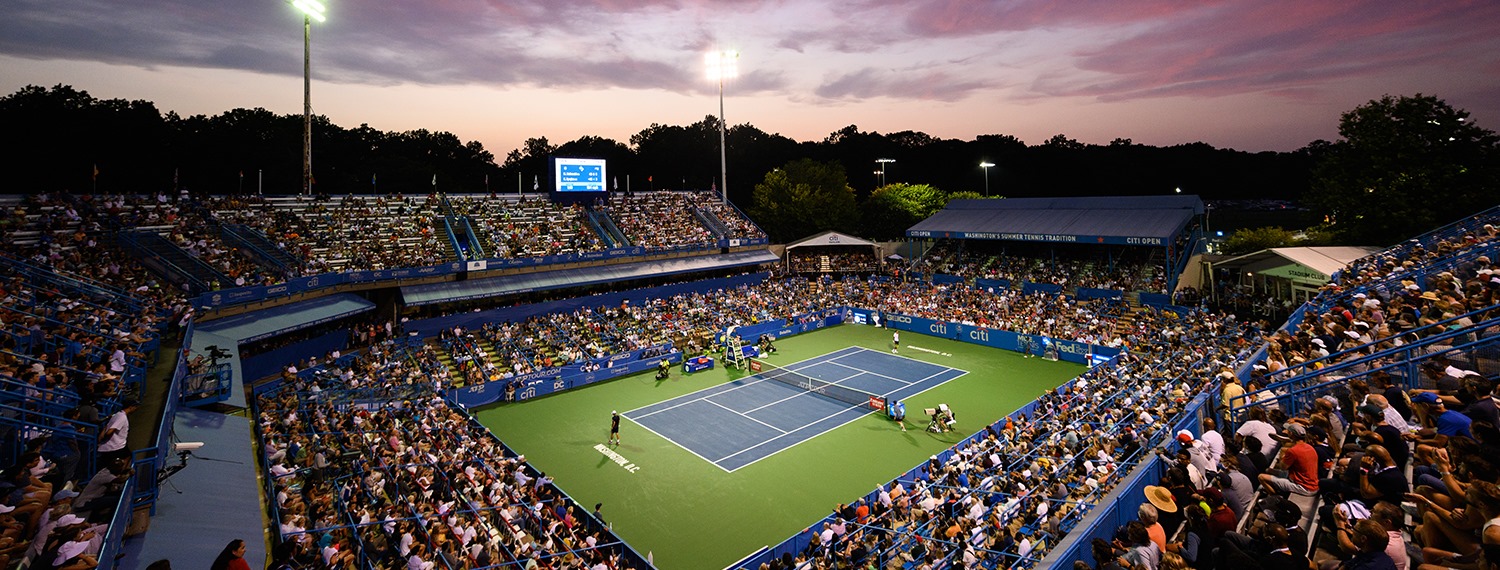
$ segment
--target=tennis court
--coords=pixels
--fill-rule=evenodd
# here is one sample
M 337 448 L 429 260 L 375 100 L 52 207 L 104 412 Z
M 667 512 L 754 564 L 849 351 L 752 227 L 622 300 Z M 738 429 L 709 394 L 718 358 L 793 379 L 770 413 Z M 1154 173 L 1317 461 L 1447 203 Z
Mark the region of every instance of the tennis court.
M 624 417 L 725 471 L 732 472 L 876 411 L 866 404 L 853 403 L 858 399 L 845 396 L 843 401 L 799 387 L 766 378 L 783 371 L 767 371 L 623 413 Z M 968 373 L 965 371 L 860 347 L 850 347 L 782 367 L 790 373 L 834 385 L 826 392 L 863 392 L 894 400 L 903 400 Z

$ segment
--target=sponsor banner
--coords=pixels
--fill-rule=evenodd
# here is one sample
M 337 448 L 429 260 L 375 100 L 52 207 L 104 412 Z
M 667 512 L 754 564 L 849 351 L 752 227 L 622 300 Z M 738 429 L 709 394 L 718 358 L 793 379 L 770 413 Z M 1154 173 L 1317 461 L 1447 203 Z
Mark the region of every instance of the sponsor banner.
M 907 237 L 922 238 L 973 239 L 1065 243 L 1075 243 L 1163 247 L 1168 245 L 1167 240 L 1159 237 L 1135 236 L 1106 236 L 1001 232 L 961 232 L 917 230 L 906 232 Z
M 488 268 L 495 269 L 528 267 L 572 263 L 582 261 L 594 261 L 643 255 L 647 252 L 644 247 L 636 246 L 631 246 L 603 250 L 523 258 L 493 258 L 486 260 Z
M 886 313 L 884 319 L 888 328 L 912 332 L 1017 352 L 1022 352 L 1033 343 L 1056 346 L 1059 359 L 1080 364 L 1086 364 L 1090 354 L 1102 356 L 1112 356 L 1118 353 L 1118 349 L 1066 340 L 1023 334 L 977 326 L 946 322 L 900 314 Z
M 212 308 L 259 301 L 304 293 L 318 289 L 350 283 L 361 283 L 391 279 L 438 276 L 461 272 L 465 265 L 459 261 L 432 266 L 391 270 L 355 271 L 344 273 L 329 273 L 291 279 L 279 284 L 264 286 L 243 287 L 210 292 L 200 296 L 195 301 L 196 306 Z
M 682 355 L 675 352 L 668 355 L 630 362 L 618 366 L 585 373 L 576 372 L 576 366 L 571 374 L 558 369 L 552 369 L 529 374 L 520 377 L 449 390 L 448 394 L 450 401 L 456 402 L 468 408 L 490 404 L 504 399 L 507 383 L 517 380 L 520 384 L 515 395 L 516 401 L 523 401 L 568 389 L 639 372 L 655 369 L 659 360 L 665 358 L 671 365 L 681 361 Z
M 488 268 L 488 264 L 487 260 L 474 260 L 466 262 L 466 271 L 482 271 Z
M 706 356 L 698 356 L 683 361 L 682 366 L 683 372 L 689 374 L 704 370 L 712 369 L 716 366 L 714 359 Z
M 845 308 L 832 308 L 795 318 L 790 322 L 781 319 L 737 327 L 734 331 L 745 343 L 754 344 L 762 334 L 769 334 L 773 339 L 802 333 L 843 323 L 845 319 Z M 719 336 L 721 339 L 726 331 L 720 331 Z
M 932 279 L 932 284 L 952 284 L 956 283 L 961 284 L 965 282 L 964 278 L 962 276 L 943 274 L 933 274 Z

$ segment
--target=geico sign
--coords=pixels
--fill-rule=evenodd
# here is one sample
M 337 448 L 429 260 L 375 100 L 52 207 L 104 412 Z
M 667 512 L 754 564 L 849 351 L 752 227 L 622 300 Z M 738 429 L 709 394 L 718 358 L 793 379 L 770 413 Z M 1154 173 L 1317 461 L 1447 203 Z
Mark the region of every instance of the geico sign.
M 911 317 L 900 315 L 891 314 L 886 316 L 886 320 L 890 322 L 895 322 L 900 323 L 911 324 L 912 322 Z

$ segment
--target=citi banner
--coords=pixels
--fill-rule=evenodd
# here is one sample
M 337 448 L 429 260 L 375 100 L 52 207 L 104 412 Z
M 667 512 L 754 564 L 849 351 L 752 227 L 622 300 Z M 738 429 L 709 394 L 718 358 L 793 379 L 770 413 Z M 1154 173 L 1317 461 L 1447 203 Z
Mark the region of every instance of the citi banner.
M 1109 357 L 1118 354 L 1119 350 L 1115 348 L 1035 335 L 1024 334 L 978 326 L 953 323 L 894 313 L 883 313 L 882 322 L 889 328 L 912 332 L 1017 352 L 1027 352 L 1033 346 L 1050 344 L 1056 348 L 1060 360 L 1082 364 L 1086 364 L 1091 353 L 1097 357 Z

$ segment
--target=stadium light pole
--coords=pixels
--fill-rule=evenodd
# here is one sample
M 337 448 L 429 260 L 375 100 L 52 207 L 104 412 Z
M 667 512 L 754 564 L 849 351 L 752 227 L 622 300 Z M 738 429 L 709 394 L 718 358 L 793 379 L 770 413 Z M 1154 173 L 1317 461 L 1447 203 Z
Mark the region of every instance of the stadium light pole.
M 985 192 L 984 194 L 987 198 L 989 194 L 988 175 L 988 169 L 996 165 L 994 163 L 986 162 L 982 162 L 978 165 L 983 169 L 984 175 L 984 184 Z
M 896 159 L 880 158 L 874 161 L 880 165 L 879 176 L 880 174 L 881 187 L 886 185 L 886 164 L 896 162 Z
M 322 23 L 326 21 L 326 7 L 318 0 L 291 0 L 291 5 L 298 9 L 304 15 L 304 59 L 303 63 L 304 79 L 304 121 L 303 144 L 303 192 L 310 196 L 312 192 L 311 149 L 312 131 L 310 87 L 310 28 L 312 19 Z
M 721 192 L 721 203 L 727 205 L 727 164 L 726 135 L 727 129 L 724 117 L 724 81 L 726 77 L 737 77 L 737 61 L 740 54 L 734 50 L 726 50 L 707 54 L 705 59 L 707 66 L 709 78 L 717 80 L 719 91 L 719 103 L 721 166 L 720 186 Z

